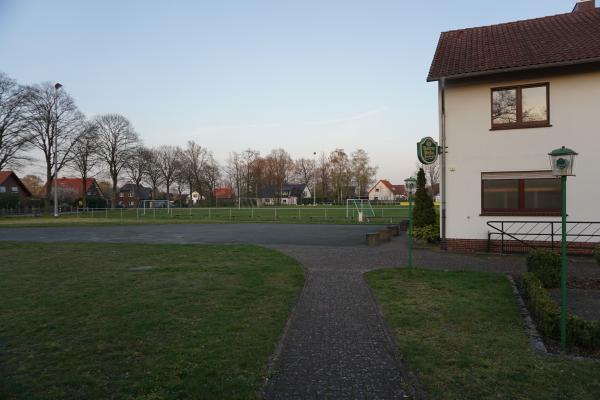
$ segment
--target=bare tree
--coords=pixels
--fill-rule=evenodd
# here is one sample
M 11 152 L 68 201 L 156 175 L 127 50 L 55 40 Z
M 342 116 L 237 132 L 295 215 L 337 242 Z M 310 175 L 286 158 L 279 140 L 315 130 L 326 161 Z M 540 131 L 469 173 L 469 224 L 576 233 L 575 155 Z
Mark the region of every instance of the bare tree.
M 24 118 L 28 90 L 21 86 L 4 74 L 0 72 L 0 170 L 7 168 L 17 168 L 21 166 L 23 162 L 29 159 L 25 152 L 29 146 L 29 142 L 30 136 Z
M 214 191 L 217 187 L 219 181 L 221 177 L 221 173 L 220 166 L 211 153 L 207 153 L 206 162 L 204 165 L 202 172 L 202 181 L 206 186 L 207 190 L 210 194 L 211 201 L 214 200 Z
M 152 200 L 156 199 L 157 195 L 157 188 L 161 185 L 162 181 L 162 171 L 159 164 L 157 150 L 155 149 L 148 149 L 145 151 L 146 163 L 145 173 L 152 187 Z
M 125 166 L 126 173 L 129 178 L 134 185 L 136 190 L 135 197 L 139 200 L 141 196 L 141 185 L 146 173 L 148 158 L 147 153 L 149 150 L 140 145 L 134 149 Z
M 415 176 L 422 167 L 426 175 L 428 182 L 431 187 L 439 182 L 440 178 L 440 170 L 439 157 L 434 163 L 430 164 L 424 164 L 417 162 Z
M 207 150 L 193 141 L 188 141 L 186 148 L 182 150 L 181 169 L 185 179 L 189 188 L 190 195 L 196 189 L 202 198 L 203 194 L 204 194 L 202 182 L 202 172 L 207 160 Z
M 24 176 L 21 180 L 31 193 L 35 196 L 37 196 L 39 192 L 40 193 L 43 188 L 44 183 L 42 179 L 36 175 L 29 174 L 29 175 Z
M 294 166 L 294 175 L 298 178 L 299 182 L 307 186 L 310 186 L 310 183 L 314 181 L 315 177 L 316 168 L 316 164 L 315 160 L 302 158 L 295 161 Z
M 242 192 L 242 183 L 244 175 L 246 168 L 242 155 L 236 152 L 232 152 L 229 156 L 225 168 L 225 172 L 227 176 L 232 187 L 234 187 L 239 203 Z
M 347 155 L 343 149 L 336 149 L 330 153 L 329 160 L 331 178 L 337 199 L 340 203 L 343 199 L 345 190 L 346 190 L 350 182 L 350 163 Z
M 95 117 L 95 122 L 97 126 L 99 139 L 99 154 L 106 164 L 108 168 L 108 172 L 112 182 L 112 197 L 111 208 L 115 208 L 117 203 L 118 189 L 118 180 L 121 172 L 139 144 L 139 138 L 128 119 L 118 114 L 106 114 Z
M 49 214 L 52 193 L 51 186 L 54 167 L 59 172 L 71 159 L 73 146 L 76 144 L 83 116 L 79 111 L 73 99 L 63 89 L 59 90 L 60 86 L 56 86 L 49 83 L 44 83 L 28 88 L 26 117 L 27 128 L 31 138 L 32 145 L 43 153 L 43 158 L 45 162 L 47 183 L 46 192 L 45 211 Z M 56 163 L 54 155 L 56 149 Z
M 162 179 L 166 187 L 167 197 L 167 201 L 170 201 L 170 189 L 173 182 L 177 167 L 177 165 L 180 153 L 180 149 L 176 147 L 168 145 L 163 145 L 158 148 L 157 152 L 157 156 L 158 164 L 162 174 Z
M 362 149 L 358 149 L 351 154 L 350 166 L 350 170 L 352 181 L 356 184 L 358 197 L 365 195 L 369 185 L 373 183 L 375 175 L 377 171 L 377 167 L 370 165 L 370 159 L 366 151 Z
M 320 185 L 321 191 L 321 198 L 325 199 L 328 195 L 329 188 L 330 184 L 330 164 L 328 159 L 324 152 L 322 152 L 319 157 L 317 168 L 317 174 Z
M 82 207 L 87 208 L 87 182 L 88 176 L 93 168 L 97 166 L 99 159 L 97 150 L 98 146 L 97 129 L 97 125 L 86 121 L 81 124 L 81 132 L 78 136 L 75 144 L 73 150 L 72 164 L 79 173 L 82 180 Z
M 269 184 L 274 186 L 279 203 L 281 200 L 281 194 L 282 188 L 293 170 L 293 162 L 289 154 L 284 149 L 281 148 L 272 150 L 266 158 Z

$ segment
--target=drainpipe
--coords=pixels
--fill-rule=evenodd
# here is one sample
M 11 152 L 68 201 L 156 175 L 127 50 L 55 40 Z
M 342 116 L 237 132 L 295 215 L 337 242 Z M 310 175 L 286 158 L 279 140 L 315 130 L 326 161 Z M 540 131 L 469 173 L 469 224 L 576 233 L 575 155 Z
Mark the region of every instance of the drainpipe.
M 440 209 L 441 217 L 441 247 L 443 250 L 447 250 L 446 237 L 446 150 L 445 111 L 445 79 L 441 78 L 438 82 L 439 120 L 439 124 L 441 153 L 441 211 Z

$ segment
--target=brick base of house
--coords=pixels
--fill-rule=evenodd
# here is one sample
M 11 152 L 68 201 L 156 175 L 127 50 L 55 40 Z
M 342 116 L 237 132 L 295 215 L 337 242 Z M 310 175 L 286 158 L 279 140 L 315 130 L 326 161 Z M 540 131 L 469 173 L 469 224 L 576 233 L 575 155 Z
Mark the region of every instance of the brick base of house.
M 514 240 L 506 240 L 503 242 L 500 240 L 493 240 L 489 241 L 485 239 L 447 239 L 442 245 L 442 249 L 457 252 L 474 252 L 515 253 L 526 253 L 532 250 L 529 246 Z M 595 247 L 598 243 L 592 243 L 570 242 L 567 246 L 568 254 L 577 255 L 592 255 Z M 555 242 L 553 247 L 550 242 L 530 241 L 526 242 L 537 249 L 552 250 L 558 252 L 562 251 L 560 242 Z

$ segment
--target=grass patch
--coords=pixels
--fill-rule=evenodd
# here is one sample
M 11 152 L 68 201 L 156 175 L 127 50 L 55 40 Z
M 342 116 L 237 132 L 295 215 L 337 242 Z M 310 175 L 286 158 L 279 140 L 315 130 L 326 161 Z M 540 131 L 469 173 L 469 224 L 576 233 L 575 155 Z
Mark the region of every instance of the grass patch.
M 510 285 L 506 278 L 499 274 L 468 272 L 450 272 L 418 270 L 413 275 L 405 269 L 371 271 L 365 276 L 376 296 L 386 318 L 396 336 L 400 353 L 432 399 L 600 399 L 600 363 L 541 357 L 536 356 L 530 348 Z
M 0 398 L 5 399 L 232 399 L 255 398 L 265 373 L 265 366 L 282 331 L 291 306 L 303 283 L 303 270 L 293 259 L 271 250 L 254 246 L 140 245 L 80 244 L 26 244 L 0 243 Z M 151 270 L 144 272 L 129 272 L 130 267 L 152 266 Z

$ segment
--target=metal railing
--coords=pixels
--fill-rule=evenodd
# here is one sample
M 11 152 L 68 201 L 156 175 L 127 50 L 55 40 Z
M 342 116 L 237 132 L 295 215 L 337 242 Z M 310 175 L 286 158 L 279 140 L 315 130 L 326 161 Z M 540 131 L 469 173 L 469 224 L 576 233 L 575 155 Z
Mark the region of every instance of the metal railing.
M 494 238 L 500 238 L 501 252 L 505 252 L 505 244 L 516 241 L 525 247 L 530 249 L 547 248 L 551 249 L 560 248 L 562 239 L 562 226 L 561 221 L 488 221 L 487 224 L 493 231 L 488 231 L 488 250 L 490 252 Z M 566 235 L 568 243 L 579 245 L 592 244 L 600 242 L 600 222 L 580 221 L 568 221 Z
M 358 210 L 339 206 L 269 206 L 244 208 L 234 207 L 188 207 L 154 208 L 75 208 L 71 210 L 61 210 L 60 215 L 70 218 L 107 219 L 127 221 L 140 220 L 186 220 L 223 221 L 308 222 L 353 223 L 358 222 Z M 365 218 L 365 223 L 398 223 L 408 218 L 408 207 L 400 206 L 390 206 L 386 207 L 373 207 L 374 215 Z M 39 216 L 42 214 L 37 213 L 33 214 L 21 214 L 18 216 L 27 217 Z

